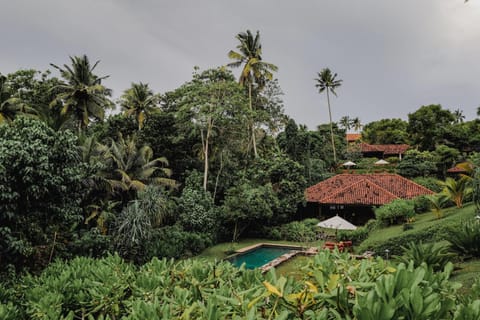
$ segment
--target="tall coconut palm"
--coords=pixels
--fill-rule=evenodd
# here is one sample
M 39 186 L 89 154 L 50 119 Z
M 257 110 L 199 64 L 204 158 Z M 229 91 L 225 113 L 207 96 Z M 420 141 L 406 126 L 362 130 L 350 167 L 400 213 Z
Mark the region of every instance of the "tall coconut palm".
M 99 120 L 103 120 L 105 114 L 105 110 L 113 107 L 113 103 L 107 98 L 111 95 L 111 91 L 101 84 L 102 80 L 108 78 L 108 76 L 97 77 L 93 72 L 100 61 L 96 61 L 92 67 L 87 56 L 80 56 L 70 57 L 71 63 L 71 67 L 65 64 L 62 68 L 54 64 L 50 64 L 59 71 L 61 76 L 66 82 L 57 86 L 59 93 L 51 104 L 51 108 L 60 104 L 62 105 L 61 114 L 70 114 L 78 125 L 79 131 L 87 127 L 91 119 Z
M 259 31 L 257 31 L 255 37 L 253 35 L 249 29 L 245 32 L 238 33 L 236 37 L 239 41 L 237 47 L 238 51 L 231 50 L 228 54 L 229 58 L 235 61 L 228 64 L 228 66 L 236 68 L 243 65 L 243 68 L 239 78 L 239 83 L 248 88 L 249 104 L 250 109 L 253 113 L 252 93 L 254 84 L 259 89 L 263 88 L 266 80 L 271 80 L 273 76 L 272 72 L 278 70 L 276 65 L 262 61 L 262 47 L 260 41 Z M 255 129 L 253 117 L 250 124 L 250 128 L 252 140 L 252 145 L 255 157 L 259 157 L 256 146 Z
M 157 104 L 158 106 L 159 99 L 158 95 L 155 95 L 148 85 L 149 84 L 139 83 L 132 83 L 131 88 L 125 90 L 119 102 L 122 108 L 127 116 L 134 116 L 138 124 L 138 128 L 140 131 L 143 127 L 144 122 L 148 115 L 157 111 L 158 111 Z
M 326 90 L 329 115 L 331 136 L 331 140 L 333 151 L 334 162 L 337 162 L 333 131 L 333 125 L 331 113 L 330 100 L 330 95 L 329 97 L 330 92 L 336 96 L 337 96 L 335 91 L 341 84 L 342 80 L 336 80 L 337 74 L 333 74 L 329 68 L 324 68 L 318 74 L 317 82 L 315 86 L 316 86 L 321 94 Z
M 352 125 L 352 119 L 348 116 L 344 116 L 339 120 L 339 124 L 348 132 L 351 129 Z
M 351 120 L 351 124 L 353 129 L 358 132 L 359 131 L 361 130 L 363 126 L 359 118 L 357 117 L 356 117 Z

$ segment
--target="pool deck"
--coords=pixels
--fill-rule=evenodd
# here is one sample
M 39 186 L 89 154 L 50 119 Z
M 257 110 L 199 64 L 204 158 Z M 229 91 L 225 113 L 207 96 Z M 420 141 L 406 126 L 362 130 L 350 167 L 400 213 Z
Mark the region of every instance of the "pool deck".
M 300 246 L 289 245 L 268 243 L 259 243 L 254 245 L 253 245 L 239 249 L 234 252 L 239 253 L 244 253 L 259 247 L 266 246 L 273 247 L 292 248 L 292 251 L 281 256 L 275 259 L 260 267 L 261 272 L 264 273 L 286 261 L 299 254 L 306 255 L 314 255 L 318 253 L 318 248 L 312 247 L 305 249 Z

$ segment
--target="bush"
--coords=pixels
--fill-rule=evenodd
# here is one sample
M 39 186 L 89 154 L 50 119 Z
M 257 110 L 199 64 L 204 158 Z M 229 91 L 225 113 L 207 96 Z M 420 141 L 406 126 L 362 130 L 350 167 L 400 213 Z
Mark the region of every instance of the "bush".
M 379 225 L 378 221 L 374 219 L 370 219 L 363 227 L 360 227 L 355 230 L 351 231 L 342 230 L 338 232 L 338 240 L 344 241 L 348 241 L 348 240 L 352 241 L 355 245 L 359 244 L 368 237 L 371 232 L 376 229 Z
M 147 261 L 154 257 L 178 258 L 189 257 L 199 253 L 212 244 L 211 235 L 202 233 L 196 233 L 184 231 L 180 226 L 174 225 L 156 229 L 152 232 L 152 236 L 145 245 L 145 255 L 144 260 Z
M 439 184 L 437 179 L 432 177 L 418 177 L 413 179 L 414 182 L 427 188 L 436 193 L 441 192 L 442 190 L 442 186 Z
M 276 240 L 281 240 L 303 242 L 311 242 L 317 240 L 317 232 L 318 227 L 316 226 L 319 222 L 319 220 L 314 218 L 310 218 L 302 221 L 295 221 L 282 225 L 274 227 L 264 227 L 262 233 L 266 235 L 269 239 Z
M 430 210 L 430 201 L 427 196 L 419 196 L 413 199 L 414 206 L 414 209 L 415 213 L 419 214 L 420 213 L 424 213 Z
M 480 257 L 480 221 L 476 220 L 469 221 L 464 221 L 460 226 L 455 229 L 450 229 L 450 236 L 448 239 L 452 246 L 452 249 L 457 252 L 468 257 Z
M 382 224 L 387 226 L 389 225 L 400 224 L 406 222 L 415 215 L 414 204 L 412 200 L 407 200 L 399 199 L 375 209 L 375 215 L 377 220 L 381 221 Z
M 453 253 L 449 252 L 449 245 L 444 243 L 436 242 L 438 243 L 421 243 L 409 242 L 407 246 L 401 246 L 403 252 L 402 256 L 398 256 L 397 259 L 401 262 L 408 264 L 412 261 L 415 267 L 419 267 L 423 263 L 425 263 L 435 271 L 439 271 L 444 269 L 447 263 L 451 261 L 454 255 Z
M 359 248 L 359 252 L 367 251 L 373 251 L 379 254 L 383 255 L 387 248 L 392 255 L 402 255 L 403 251 L 401 248 L 401 244 L 405 244 L 411 242 L 419 243 L 421 242 L 425 243 L 429 242 L 442 241 L 451 237 L 461 225 L 463 221 L 455 221 L 442 219 L 441 222 L 424 229 L 413 229 L 405 231 L 397 236 L 384 240 L 372 241 L 368 240 L 362 243 Z

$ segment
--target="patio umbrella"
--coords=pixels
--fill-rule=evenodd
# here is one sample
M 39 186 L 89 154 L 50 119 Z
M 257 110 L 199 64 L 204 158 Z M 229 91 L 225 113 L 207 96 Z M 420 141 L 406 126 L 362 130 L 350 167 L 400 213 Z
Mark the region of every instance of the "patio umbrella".
M 389 164 L 389 162 L 385 160 L 381 159 L 382 160 L 377 160 L 379 161 L 375 162 L 375 165 L 385 165 Z
M 322 221 L 316 225 L 323 228 L 324 228 L 340 230 L 353 230 L 357 229 L 357 227 L 351 223 L 337 215 L 333 217 L 323 221 Z
M 342 164 L 342 166 L 344 166 L 348 168 L 350 168 L 352 166 L 356 166 L 356 163 L 355 163 L 351 161 L 348 161 Z

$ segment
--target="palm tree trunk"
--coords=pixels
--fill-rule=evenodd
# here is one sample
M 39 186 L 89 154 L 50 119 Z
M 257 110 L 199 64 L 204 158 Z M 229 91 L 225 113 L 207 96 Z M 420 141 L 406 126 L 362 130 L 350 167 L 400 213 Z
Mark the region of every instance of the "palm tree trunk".
M 249 81 L 249 105 L 251 112 L 252 110 L 251 126 L 252 144 L 255 158 L 259 157 L 258 156 L 256 145 L 256 140 L 254 123 L 253 116 L 252 94 L 252 85 Z
M 330 123 L 331 139 L 331 143 L 332 143 L 334 162 L 336 166 L 337 161 L 336 158 L 336 150 L 334 140 L 333 129 L 333 125 L 331 112 L 329 94 L 329 90 L 327 87 L 327 98 L 329 114 Z

